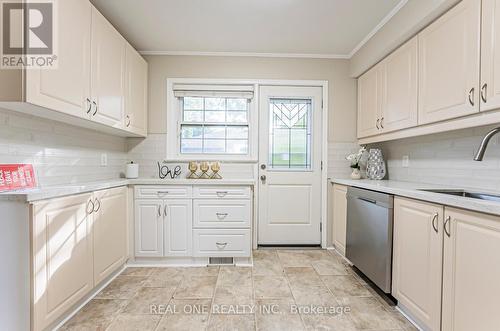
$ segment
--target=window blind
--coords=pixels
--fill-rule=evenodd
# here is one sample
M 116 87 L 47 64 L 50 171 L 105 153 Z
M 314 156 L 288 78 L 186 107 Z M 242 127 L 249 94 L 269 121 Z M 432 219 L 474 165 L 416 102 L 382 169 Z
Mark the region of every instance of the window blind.
M 214 97 L 237 98 L 252 99 L 254 96 L 254 85 L 203 85 L 181 84 L 174 84 L 173 88 L 174 96 L 179 98 L 184 97 Z

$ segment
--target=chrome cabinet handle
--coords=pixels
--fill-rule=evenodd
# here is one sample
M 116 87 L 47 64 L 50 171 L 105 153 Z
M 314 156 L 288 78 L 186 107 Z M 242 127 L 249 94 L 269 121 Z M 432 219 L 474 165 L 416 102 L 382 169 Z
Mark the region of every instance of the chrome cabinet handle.
M 170 192 L 168 191 L 157 191 L 158 196 L 159 195 L 167 194 Z
M 158 205 L 158 217 L 161 217 L 162 216 L 161 211 L 161 205 Z
M 228 193 L 228 191 L 217 191 L 216 194 L 218 197 L 223 197 L 227 195 Z
M 481 89 L 481 98 L 484 103 L 487 103 L 487 83 L 484 83 Z
M 228 215 L 228 213 L 216 213 L 216 215 L 219 219 L 223 219 L 227 217 Z
M 440 214 L 436 213 L 433 215 L 432 222 L 432 226 L 435 232 L 438 233 L 438 229 L 437 222 L 436 224 L 439 215 Z
M 93 202 L 91 201 L 93 200 L 89 200 L 87 204 L 86 212 L 90 215 L 91 214 L 94 212 L 94 207 L 95 207 Z M 90 209 L 89 207 L 90 205 Z
M 129 127 L 131 123 L 131 120 L 129 115 L 126 116 L 127 122 L 126 123 L 126 127 Z
M 445 221 L 443 227 L 445 232 L 448 237 L 451 237 L 451 232 L 450 234 L 449 225 L 451 220 L 451 216 L 448 216 Z M 448 224 L 448 229 L 447 227 Z
M 383 124 L 384 118 L 383 116 L 380 120 L 380 125 L 381 129 L 385 129 L 384 128 Z
M 90 99 L 88 98 L 86 98 L 87 103 L 88 105 L 87 114 L 89 114 L 92 108 L 92 103 Z
M 92 101 L 93 104 L 95 108 L 95 110 L 92 116 L 95 116 L 96 115 L 98 111 L 98 107 L 96 101 Z
M 220 249 L 224 249 L 227 245 L 227 242 L 216 242 L 216 246 Z
M 474 87 L 469 91 L 468 100 L 469 98 L 469 102 L 473 107 L 474 105 L 474 95 L 475 89 Z
M 92 211 L 97 212 L 100 210 L 101 204 L 99 200 L 97 199 L 99 198 L 95 198 L 94 210 Z
M 380 119 L 377 119 L 376 124 L 376 128 L 379 130 L 380 129 L 379 124 Z
M 167 216 L 167 211 L 168 207 L 166 204 L 164 207 L 164 216 Z

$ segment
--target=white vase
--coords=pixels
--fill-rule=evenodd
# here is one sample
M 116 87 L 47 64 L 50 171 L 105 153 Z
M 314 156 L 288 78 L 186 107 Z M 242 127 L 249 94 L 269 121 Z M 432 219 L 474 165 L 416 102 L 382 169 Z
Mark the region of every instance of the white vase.
M 357 180 L 361 179 L 361 174 L 360 169 L 356 168 L 352 168 L 351 176 L 350 174 L 351 179 Z

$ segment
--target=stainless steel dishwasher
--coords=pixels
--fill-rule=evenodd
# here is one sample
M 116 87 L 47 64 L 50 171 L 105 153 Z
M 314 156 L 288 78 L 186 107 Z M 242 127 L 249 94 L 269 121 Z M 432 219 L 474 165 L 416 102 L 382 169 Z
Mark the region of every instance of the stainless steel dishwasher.
M 386 293 L 391 293 L 392 269 L 392 250 L 393 228 L 393 196 L 387 194 L 351 187 L 347 189 L 347 227 L 346 250 L 346 257 L 366 276 L 382 290 Z

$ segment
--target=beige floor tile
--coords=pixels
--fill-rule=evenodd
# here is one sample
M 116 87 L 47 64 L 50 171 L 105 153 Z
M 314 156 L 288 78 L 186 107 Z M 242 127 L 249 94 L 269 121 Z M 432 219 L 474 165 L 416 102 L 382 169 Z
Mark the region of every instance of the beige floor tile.
M 166 288 L 155 288 L 145 287 L 140 289 L 136 295 L 130 300 L 128 304 L 123 311 L 123 313 L 132 314 L 155 314 L 159 307 L 168 305 L 172 297 L 176 287 Z
M 355 277 L 351 276 L 322 276 L 321 278 L 326 286 L 330 289 L 333 295 L 338 298 L 343 297 L 354 297 L 371 296 L 370 291 L 358 281 Z
M 278 258 L 277 252 L 276 250 L 272 250 L 268 249 L 270 250 L 254 250 L 253 253 L 253 259 L 256 260 L 277 260 Z
M 218 276 L 219 271 L 219 267 L 215 267 L 199 267 L 183 268 L 182 270 L 182 274 L 186 277 L 209 277 Z
M 338 299 L 339 303 L 350 308 L 349 318 L 350 318 L 358 330 L 382 330 L 401 329 L 401 324 L 386 310 L 382 306 L 374 297 L 345 297 L 344 298 Z
M 106 331 L 153 331 L 156 327 L 162 316 L 148 315 L 137 315 L 123 314 L 119 314 L 112 323 Z
M 225 286 L 236 286 L 236 285 L 245 287 L 252 286 L 252 268 L 248 267 L 221 267 L 219 272 L 218 285 Z
M 217 280 L 217 276 L 192 276 L 186 277 L 184 279 L 175 291 L 174 298 L 194 299 L 203 298 L 211 298 L 213 297 L 216 284 Z
M 198 331 L 205 330 L 208 325 L 209 314 L 174 314 L 172 315 L 165 315 L 161 320 L 158 326 L 155 331 Z
M 316 331 L 357 331 L 355 324 L 351 321 L 347 315 L 341 314 L 314 314 L 303 314 L 301 316 L 304 324 L 307 330 Z
M 255 330 L 255 317 L 253 313 L 248 315 L 210 315 L 209 322 L 207 330 L 212 331 L 251 331 Z
M 176 273 L 172 272 L 170 276 L 168 273 L 154 273 L 144 281 L 143 286 L 146 287 L 175 287 L 179 286 L 184 277 L 181 271 Z
M 310 256 L 306 255 L 303 251 L 299 250 L 286 250 L 282 251 L 278 251 L 278 255 L 280 260 L 283 267 L 311 267 L 311 262 L 313 262 Z
M 234 309 L 239 308 L 238 310 L 241 314 L 241 309 L 245 309 L 244 313 L 252 313 L 247 311 L 247 306 L 253 306 L 254 302 L 253 297 L 253 287 L 233 286 L 219 286 L 219 284 L 216 288 L 215 293 L 212 312 L 215 313 L 223 313 L 227 312 L 228 306 L 233 306 L 230 308 Z
M 145 277 L 149 276 L 154 273 L 157 268 L 143 267 L 128 267 L 123 271 L 121 275 L 124 276 L 140 276 Z
M 323 283 L 318 275 L 312 267 L 285 267 L 285 273 L 288 279 L 289 283 L 291 287 L 316 286 L 322 286 Z
M 101 299 L 94 299 L 88 303 L 60 329 L 65 331 L 72 330 L 103 330 L 111 324 L 114 318 L 126 304 L 127 300 Z
M 96 298 L 109 299 L 129 299 L 133 297 L 142 286 L 146 279 L 145 277 L 129 276 L 123 276 L 121 275 L 117 277 L 96 296 Z
M 331 293 L 326 286 L 322 285 L 323 286 L 312 286 L 292 287 L 292 293 L 296 303 L 298 306 L 312 305 L 324 307 L 337 306 L 337 302 Z
M 258 260 L 254 260 L 253 271 L 253 275 L 256 276 L 283 276 L 284 272 L 284 269 L 278 259 L 274 260 L 264 259 L 256 259 Z
M 318 250 L 320 249 L 316 250 L 304 250 L 302 253 L 307 256 L 310 260 L 311 261 L 325 261 L 332 260 L 332 256 L 331 255 L 328 251 L 324 250 Z
M 260 331 L 269 331 L 280 330 L 295 331 L 304 330 L 304 326 L 299 314 L 294 312 L 292 308 L 294 304 L 293 300 L 288 299 L 282 300 L 262 299 L 264 300 L 257 300 L 256 319 L 256 329 Z
M 319 275 L 350 275 L 350 273 L 348 269 L 343 263 L 339 262 L 334 259 L 329 259 L 331 260 L 322 260 L 311 262 L 312 266 Z
M 281 276 L 254 276 L 254 284 L 255 298 L 257 299 L 270 298 L 268 299 L 279 298 L 283 298 L 292 297 L 290 289 L 287 281 L 285 277 Z

